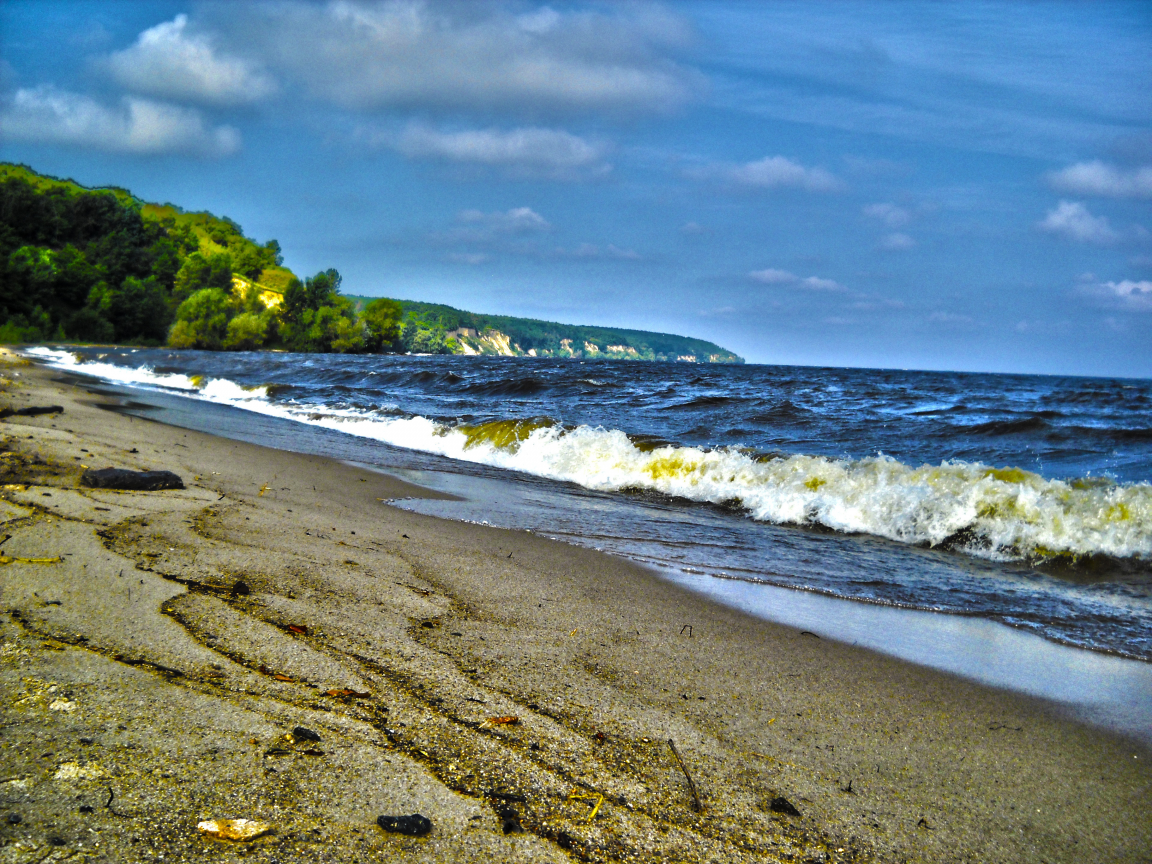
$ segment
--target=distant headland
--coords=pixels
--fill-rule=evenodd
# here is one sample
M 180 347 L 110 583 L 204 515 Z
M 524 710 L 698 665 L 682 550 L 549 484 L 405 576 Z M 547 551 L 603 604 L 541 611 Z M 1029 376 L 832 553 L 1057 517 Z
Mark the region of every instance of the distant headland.
M 40 174 L 26 166 L 0 162 L 0 342 L 106 342 L 214 350 L 276 349 L 331 353 L 411 353 L 725 363 L 744 363 L 741 357 L 713 343 L 689 337 L 627 329 L 564 324 L 525 318 L 473 313 L 438 304 L 341 294 L 341 275 L 333 268 L 302 280 L 285 266 L 276 240 L 260 244 L 245 236 L 237 222 L 205 212 L 189 213 L 175 205 L 149 203 L 118 187 L 93 188 Z

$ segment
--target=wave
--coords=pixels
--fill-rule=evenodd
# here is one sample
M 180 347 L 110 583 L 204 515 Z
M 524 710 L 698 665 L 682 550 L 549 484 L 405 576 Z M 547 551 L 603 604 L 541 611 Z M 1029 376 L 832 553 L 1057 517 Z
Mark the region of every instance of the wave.
M 914 467 L 882 455 L 857 460 L 805 455 L 759 455 L 735 448 L 706 449 L 632 438 L 622 431 L 588 426 L 564 427 L 547 417 L 452 425 L 421 416 L 384 416 L 372 411 L 273 400 L 265 387 L 243 387 L 226 379 L 206 379 L 97 362 L 81 363 L 70 353 L 37 347 L 27 352 L 61 368 L 125 384 L 172 389 L 196 398 L 331 429 L 397 446 L 577 484 L 598 491 L 641 490 L 694 501 L 741 507 L 752 519 L 874 535 L 907 544 L 950 548 L 984 558 L 1004 560 L 1152 559 L 1152 484 L 1117 484 L 1103 477 L 1074 481 L 1051 480 L 1024 470 L 956 460 Z

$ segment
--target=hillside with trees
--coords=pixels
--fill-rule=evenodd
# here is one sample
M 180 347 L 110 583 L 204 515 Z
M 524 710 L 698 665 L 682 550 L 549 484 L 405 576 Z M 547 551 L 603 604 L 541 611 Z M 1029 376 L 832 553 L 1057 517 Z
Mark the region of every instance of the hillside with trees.
M 261 244 L 245 236 L 237 222 L 207 213 L 189 213 L 172 204 L 148 204 L 121 188 L 90 188 L 37 173 L 24 165 L 0 164 L 0 342 L 105 342 L 211 350 L 280 349 L 305 352 L 468 354 L 743 363 L 741 358 L 709 342 L 671 335 L 471 313 L 436 304 L 341 295 L 341 275 L 332 268 L 302 280 L 284 266 L 279 244 L 274 239 Z
M 713 343 L 694 338 L 639 330 L 569 324 L 509 316 L 481 314 L 456 309 L 446 305 L 398 299 L 402 329 L 412 349 L 428 353 L 440 353 L 445 343 L 456 343 L 449 348 L 453 353 L 496 354 L 507 356 L 526 356 L 669 361 L 686 360 L 702 362 L 741 363 L 743 359 Z M 372 302 L 370 297 L 352 297 L 360 306 Z

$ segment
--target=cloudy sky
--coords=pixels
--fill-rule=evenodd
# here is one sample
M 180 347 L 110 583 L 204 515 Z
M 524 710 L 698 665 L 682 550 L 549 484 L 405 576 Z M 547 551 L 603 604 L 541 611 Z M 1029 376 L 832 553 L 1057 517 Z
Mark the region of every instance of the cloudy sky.
M 336 266 L 349 293 L 438 301 L 470 310 L 668 331 L 711 339 L 755 362 L 1152 376 L 1152 5 L 1145 3 L 495 3 L 453 2 L 5 2 L 0 5 L 0 158 L 89 185 L 120 184 L 144 198 L 230 216 L 257 240 L 279 239 L 288 265 L 301 275 Z

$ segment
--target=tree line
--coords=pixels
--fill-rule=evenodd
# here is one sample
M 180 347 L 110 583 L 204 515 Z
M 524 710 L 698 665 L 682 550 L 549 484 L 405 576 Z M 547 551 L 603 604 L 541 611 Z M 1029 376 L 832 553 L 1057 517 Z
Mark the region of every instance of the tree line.
M 420 334 L 402 324 L 400 304 L 388 299 L 375 300 L 362 309 L 340 294 L 341 276 L 331 268 L 302 281 L 283 270 L 279 244 L 273 239 L 261 245 L 245 237 L 237 223 L 199 213 L 187 220 L 174 207 L 158 208 L 160 218 L 146 218 L 144 205 L 122 189 L 87 189 L 71 182 L 45 177 L 21 166 L 4 165 L 0 181 L 0 342 L 78 341 L 234 350 L 269 348 L 318 352 L 391 352 L 408 350 Z M 257 280 L 276 269 L 289 276 L 281 292 L 268 292 Z

